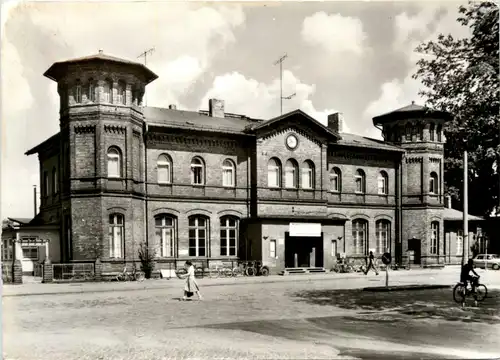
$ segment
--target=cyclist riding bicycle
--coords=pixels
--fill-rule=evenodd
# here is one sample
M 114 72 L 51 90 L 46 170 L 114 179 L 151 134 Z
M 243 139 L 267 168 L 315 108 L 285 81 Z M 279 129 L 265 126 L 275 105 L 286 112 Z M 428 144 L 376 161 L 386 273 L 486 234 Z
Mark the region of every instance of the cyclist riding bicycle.
M 475 288 L 478 280 L 480 276 L 475 272 L 473 265 L 473 260 L 469 259 L 467 263 L 463 265 L 461 270 L 460 281 L 464 283 L 466 287 L 467 286 L 467 282 L 468 280 L 471 284 L 473 293 L 475 292 Z M 471 272 L 476 276 L 471 276 L 470 273 Z

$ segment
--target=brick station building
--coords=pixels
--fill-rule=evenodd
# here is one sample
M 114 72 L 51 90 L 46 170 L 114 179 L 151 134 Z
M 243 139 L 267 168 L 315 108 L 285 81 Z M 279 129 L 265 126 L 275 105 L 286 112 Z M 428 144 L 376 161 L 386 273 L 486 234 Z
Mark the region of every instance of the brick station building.
M 374 118 L 372 123 L 382 130 L 384 141 L 343 133 L 341 113 L 329 115 L 327 127 L 298 109 L 267 121 L 225 112 L 223 100 L 210 99 L 208 111 L 184 111 L 172 106 L 168 108 L 145 107 L 142 102 L 146 85 L 158 77 L 144 65 L 99 53 L 95 55 L 53 64 L 44 75 L 57 83 L 60 97 L 60 132 L 28 151 L 26 155 L 37 154 L 40 162 L 41 206 L 34 223 L 59 226 L 58 253 L 51 253 L 52 261 L 69 262 L 100 257 L 105 269 L 119 269 L 126 262 L 137 260 L 138 244 L 146 242 L 157 251 L 157 270 L 190 259 L 212 263 L 240 259 L 260 260 L 275 273 L 291 267 L 331 267 L 341 255 L 361 262 L 370 249 L 379 255 L 388 250 L 398 262 L 406 262 L 407 250 L 412 250 L 414 264 L 443 264 L 445 257 L 443 222 L 443 125 L 451 115 L 413 104 Z

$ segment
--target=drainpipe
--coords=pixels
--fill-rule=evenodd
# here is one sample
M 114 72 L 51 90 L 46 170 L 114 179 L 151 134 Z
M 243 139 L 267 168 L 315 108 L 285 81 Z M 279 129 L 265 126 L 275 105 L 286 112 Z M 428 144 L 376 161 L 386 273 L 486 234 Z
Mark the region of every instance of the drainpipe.
M 145 187 L 144 188 L 145 210 L 144 214 L 145 232 L 145 245 L 149 251 L 149 237 L 148 214 L 148 179 L 147 177 L 148 173 L 147 150 L 147 142 L 148 126 L 146 122 L 144 122 L 143 131 L 144 154 L 144 161 L 145 165 L 144 170 L 144 183 Z

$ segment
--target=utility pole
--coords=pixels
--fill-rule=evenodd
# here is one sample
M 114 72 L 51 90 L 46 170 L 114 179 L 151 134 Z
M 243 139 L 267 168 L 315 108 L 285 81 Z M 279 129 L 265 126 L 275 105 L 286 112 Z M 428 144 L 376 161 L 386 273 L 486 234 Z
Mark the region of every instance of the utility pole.
M 155 48 L 153 47 L 141 53 L 137 58 L 144 57 L 144 65 L 147 66 L 147 55 L 148 55 L 152 54 L 155 50 Z M 146 89 L 145 91 L 144 98 L 145 98 L 144 103 L 145 101 L 145 106 L 147 106 L 147 100 Z
M 275 62 L 274 65 L 278 65 L 279 63 L 280 69 L 280 113 L 282 116 L 283 112 L 283 99 L 289 100 L 290 99 L 296 95 L 296 93 L 294 93 L 286 97 L 283 97 L 283 75 L 282 64 L 284 60 L 289 56 L 285 53 L 282 57 Z
M 468 254 L 469 249 L 468 218 L 468 157 L 467 148 L 465 148 L 463 154 L 464 170 L 463 177 L 464 175 L 463 184 L 463 253 L 462 266 L 467 262 L 469 257 Z

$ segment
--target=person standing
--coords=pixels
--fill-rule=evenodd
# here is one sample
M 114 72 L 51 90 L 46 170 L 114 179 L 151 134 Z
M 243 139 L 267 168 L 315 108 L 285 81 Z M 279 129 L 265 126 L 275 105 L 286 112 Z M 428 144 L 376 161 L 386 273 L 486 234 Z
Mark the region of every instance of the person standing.
M 184 267 L 187 271 L 187 273 L 183 275 L 178 275 L 181 279 L 185 278 L 186 282 L 184 288 L 184 295 L 182 300 L 187 300 L 187 298 L 193 296 L 194 293 L 196 293 L 200 301 L 203 299 L 200 292 L 199 287 L 196 281 L 195 276 L 195 270 L 192 262 L 187 260 Z
M 370 251 L 369 254 L 367 268 L 365 272 L 365 275 L 367 275 L 370 269 L 373 269 L 375 271 L 376 275 L 378 275 L 378 271 L 376 267 L 375 266 L 375 258 L 372 251 Z

